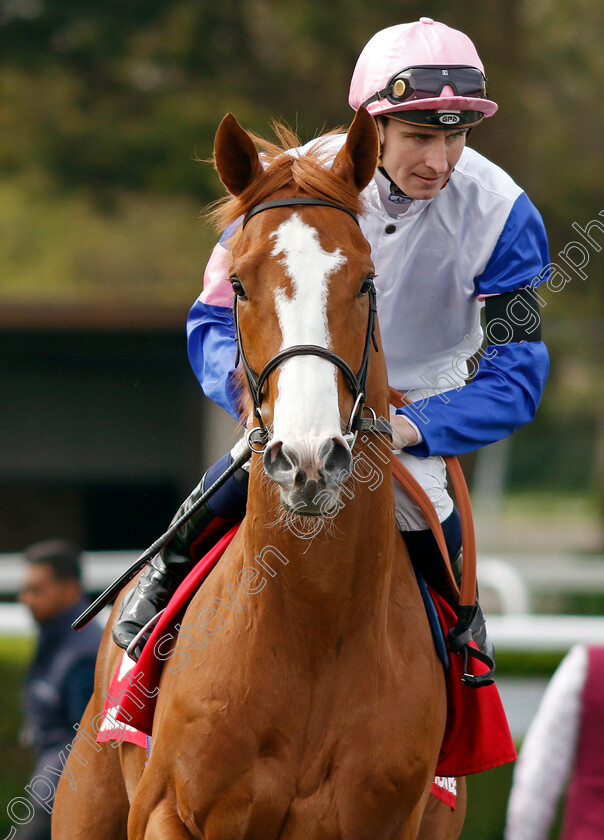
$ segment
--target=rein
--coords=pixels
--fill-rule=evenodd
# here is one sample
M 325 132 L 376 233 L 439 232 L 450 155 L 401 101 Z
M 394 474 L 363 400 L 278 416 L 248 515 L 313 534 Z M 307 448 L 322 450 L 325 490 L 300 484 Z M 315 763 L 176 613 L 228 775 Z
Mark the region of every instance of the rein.
M 260 373 L 256 375 L 249 363 L 243 345 L 238 316 L 237 295 L 234 296 L 233 314 L 237 347 L 237 355 L 235 365 L 241 360 L 254 406 L 254 413 L 263 429 L 265 428 L 261 413 L 264 386 L 268 377 L 272 371 L 288 359 L 296 356 L 311 355 L 322 358 L 340 369 L 354 398 L 354 405 L 346 430 L 347 434 L 359 431 L 369 431 L 373 428 L 370 418 L 363 417 L 371 344 L 379 352 L 375 334 L 377 308 L 375 287 L 372 282 L 369 291 L 369 309 L 364 351 L 360 367 L 356 374 L 344 359 L 326 348 L 316 345 L 296 345 L 286 348 L 273 356 L 266 364 Z M 359 224 L 357 216 L 351 209 L 339 204 L 318 198 L 306 197 L 291 197 L 264 202 L 250 209 L 243 219 L 242 230 L 250 219 L 259 213 L 274 208 L 304 206 L 324 206 L 347 213 Z M 388 434 L 391 430 L 382 425 L 382 430 Z
M 432 503 L 422 487 L 401 462 L 393 456 L 393 470 L 395 477 L 417 505 L 428 522 L 440 549 L 449 578 L 450 585 L 458 600 L 460 607 L 474 607 L 476 595 L 476 546 L 472 513 L 468 488 L 458 460 L 455 456 L 445 456 L 444 460 L 450 474 L 461 519 L 463 555 L 463 567 L 461 589 L 458 585 L 453 573 L 442 527 Z M 389 387 L 389 397 L 391 404 L 398 408 L 410 404 L 410 400 L 401 395 L 395 388 Z
M 432 503 L 423 488 L 393 453 L 392 457 L 393 475 L 410 497 L 418 506 L 427 521 L 440 549 L 450 585 L 458 600 L 455 610 L 458 617 L 457 625 L 449 630 L 447 641 L 452 651 L 464 653 L 464 674 L 461 681 L 467 686 L 476 688 L 493 683 L 494 663 L 488 656 L 471 644 L 472 640 L 471 622 L 474 616 L 476 596 L 476 543 L 469 491 L 458 459 L 454 456 L 443 456 L 453 486 L 461 521 L 463 558 L 461 588 L 457 583 L 451 565 L 442 526 Z M 410 404 L 410 400 L 390 386 L 389 397 L 391 404 L 398 408 Z M 488 672 L 477 676 L 468 671 L 468 658 L 475 658 L 487 665 Z

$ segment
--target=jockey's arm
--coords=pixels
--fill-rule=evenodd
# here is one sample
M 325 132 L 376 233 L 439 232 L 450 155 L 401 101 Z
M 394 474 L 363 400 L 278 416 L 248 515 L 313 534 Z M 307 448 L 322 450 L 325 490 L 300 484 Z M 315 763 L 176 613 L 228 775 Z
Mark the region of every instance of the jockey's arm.
M 204 275 L 204 289 L 190 311 L 187 323 L 187 337 L 189 358 L 194 372 L 205 394 L 232 415 L 235 419 L 240 420 L 240 387 L 235 373 L 236 349 L 232 307 L 233 294 L 229 278 L 230 255 L 225 242 L 229 232 L 227 231 L 216 245 L 208 262 Z
M 397 437 L 415 454 L 421 457 L 434 454 L 459 454 L 486 445 L 506 436 L 533 419 L 546 380 L 548 369 L 548 353 L 542 341 L 520 341 L 498 346 L 488 346 L 474 381 L 459 390 L 429 397 L 399 410 L 391 417 Z M 232 309 L 233 294 L 228 278 L 228 251 L 218 242 L 208 263 L 204 278 L 204 290 L 191 309 L 187 325 L 189 359 L 205 394 L 239 420 L 240 387 L 235 372 L 236 355 Z
M 472 382 L 459 389 L 428 397 L 396 411 L 406 416 L 419 427 L 423 441 L 409 446 L 409 451 L 421 457 L 433 455 L 458 455 L 488 445 L 509 435 L 533 419 L 545 385 L 549 366 L 547 350 L 542 341 L 509 344 L 499 347 L 487 346 L 487 356 L 481 360 L 478 372 Z
M 548 376 L 549 360 L 547 349 L 541 338 L 540 296 L 534 290 L 548 278 L 550 262 L 546 232 L 539 214 L 523 193 L 510 214 L 491 257 L 483 272 L 474 281 L 476 299 L 486 303 L 486 330 L 488 345 L 482 350 L 477 372 L 470 383 L 445 393 L 427 396 L 412 405 L 396 411 L 418 425 L 421 435 L 419 442 L 409 447 L 410 452 L 421 457 L 433 455 L 459 455 L 490 444 L 511 434 L 534 418 Z
M 457 455 L 488 445 L 509 435 L 533 419 L 546 382 L 549 366 L 547 349 L 529 318 L 524 331 L 516 324 L 509 340 L 502 344 L 489 344 L 483 352 L 478 370 L 472 382 L 456 390 L 427 397 L 396 412 L 400 419 L 394 419 L 395 431 L 410 452 L 420 457 L 432 455 Z M 224 234 L 212 253 L 204 275 L 204 290 L 191 309 L 187 326 L 189 358 L 204 393 L 240 421 L 240 387 L 235 371 L 236 354 L 232 308 L 233 295 L 229 280 L 229 252 L 226 246 L 232 232 L 229 228 Z M 519 211 L 505 228 L 486 268 L 475 281 L 476 297 L 487 301 L 487 315 L 492 310 L 495 321 L 503 308 L 520 295 L 539 321 L 537 297 L 532 290 L 536 287 L 535 279 L 546 279 L 544 266 L 549 264 L 547 240 L 541 217 L 525 197 Z

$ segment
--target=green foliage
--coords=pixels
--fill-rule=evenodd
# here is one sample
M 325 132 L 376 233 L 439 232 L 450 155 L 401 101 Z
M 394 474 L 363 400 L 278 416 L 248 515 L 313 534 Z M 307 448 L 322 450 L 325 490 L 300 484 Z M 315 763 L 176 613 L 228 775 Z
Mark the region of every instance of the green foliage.
M 214 235 L 207 225 L 202 224 L 193 201 L 185 195 L 166 196 L 161 202 L 151 202 L 144 193 L 122 192 L 113 194 L 110 207 L 99 207 L 90 194 L 80 191 L 62 195 L 45 189 L 39 179 L 12 176 L 0 182 L 0 224 L 5 234 L 0 240 L 0 302 L 10 302 L 18 288 L 20 301 L 31 303 L 51 302 L 126 305 L 191 303 L 200 290 L 205 259 Z
M 12 798 L 22 796 L 24 787 L 28 780 L 32 765 L 31 756 L 18 745 L 18 735 L 21 725 L 20 698 L 19 694 L 26 668 L 32 649 L 32 640 L 0 636 L 0 705 L 2 712 L 0 719 L 0 836 L 6 837 L 12 825 L 6 813 L 6 807 Z
M 544 492 L 567 491 L 593 491 L 594 475 L 593 453 L 596 431 L 596 419 L 588 413 L 582 411 L 578 416 L 571 410 L 565 415 L 552 416 L 545 408 L 538 421 L 518 431 L 515 435 L 508 468 L 507 480 L 516 491 L 537 490 L 541 487 Z M 565 443 L 573 438 L 573 447 L 568 447 Z
M 549 222 L 555 250 L 570 238 L 572 220 L 586 221 L 597 212 L 602 169 L 598 138 L 602 135 L 602 110 L 596 107 L 603 67 L 598 25 L 602 23 L 602 9 L 597 1 L 583 0 L 580 11 L 560 0 L 495 0 L 487 5 L 476 1 L 452 5 L 440 0 L 399 3 L 389 0 L 371 7 L 359 0 L 286 4 L 273 0 L 227 0 L 219 4 L 181 0 L 127 3 L 65 0 L 44 4 L 36 0 L 4 0 L 0 5 L 0 84 L 2 89 L 0 176 L 28 193 L 33 179 L 33 202 L 44 201 L 40 189 L 54 202 L 66 201 L 66 213 L 75 219 L 79 212 L 66 194 L 77 192 L 75 203 L 91 201 L 90 213 L 114 213 L 133 239 L 145 239 L 135 216 L 120 217 L 120 204 L 135 192 L 161 218 L 179 200 L 200 208 L 222 192 L 211 167 L 191 163 L 194 156 L 209 157 L 214 133 L 222 114 L 231 109 L 246 126 L 265 134 L 270 118 L 281 117 L 298 126 L 303 140 L 351 118 L 346 100 L 350 75 L 360 48 L 377 29 L 429 13 L 475 38 L 488 69 L 492 96 L 500 103 L 500 114 L 474 133 L 472 140 L 527 186 Z M 11 293 L 20 297 L 23 273 L 12 274 L 10 263 L 0 260 L 0 274 L 10 276 Z M 126 265 L 110 272 L 117 289 L 130 281 Z M 35 225 L 28 238 L 33 249 L 46 249 L 43 235 Z M 178 243 L 167 235 L 164 245 L 175 255 Z M 583 293 L 579 286 L 564 293 L 567 300 Z M 46 278 L 30 270 L 43 290 Z M 191 216 L 184 210 L 181 221 L 185 229 Z M 589 114 L 589 129 L 581 116 Z
M 550 678 L 562 660 L 566 652 L 536 651 L 523 651 L 519 652 L 507 651 L 497 651 L 497 677 L 507 676 L 536 678 L 541 677 Z

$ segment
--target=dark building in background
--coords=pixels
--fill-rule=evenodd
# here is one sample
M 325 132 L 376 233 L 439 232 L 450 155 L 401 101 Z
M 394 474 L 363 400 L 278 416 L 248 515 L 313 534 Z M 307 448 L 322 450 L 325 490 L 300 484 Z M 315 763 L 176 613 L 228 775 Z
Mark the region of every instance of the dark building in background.
M 143 549 L 164 531 L 179 504 L 196 484 L 206 466 L 230 444 L 233 426 L 227 415 L 206 401 L 188 364 L 184 328 L 187 311 L 153 310 L 36 310 L 0 310 L 0 552 L 14 552 L 35 541 L 60 536 L 91 550 Z

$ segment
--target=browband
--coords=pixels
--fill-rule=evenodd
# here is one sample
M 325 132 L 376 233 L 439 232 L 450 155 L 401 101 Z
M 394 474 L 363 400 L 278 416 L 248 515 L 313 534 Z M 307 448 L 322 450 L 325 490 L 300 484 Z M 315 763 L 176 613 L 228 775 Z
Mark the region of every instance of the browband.
M 288 207 L 293 205 L 320 206 L 324 206 L 337 209 L 347 213 L 359 224 L 357 214 L 349 208 L 336 203 L 318 198 L 308 197 L 293 197 L 288 198 L 277 199 L 259 204 L 252 208 L 244 217 L 242 223 L 242 229 L 253 216 L 268 209 L 283 207 Z

